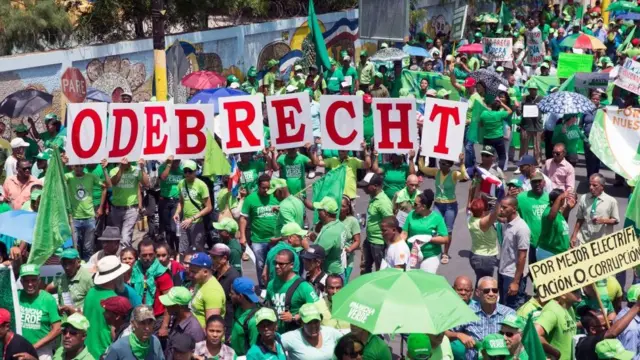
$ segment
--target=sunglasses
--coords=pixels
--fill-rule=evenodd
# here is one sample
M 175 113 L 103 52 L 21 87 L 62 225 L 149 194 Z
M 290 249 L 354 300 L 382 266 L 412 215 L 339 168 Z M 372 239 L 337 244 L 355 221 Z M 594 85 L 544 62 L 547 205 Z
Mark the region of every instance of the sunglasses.
M 489 294 L 491 292 L 497 294 L 499 290 L 498 288 L 486 288 L 481 291 L 485 294 Z
M 194 172 L 194 170 L 189 169 L 185 169 L 182 171 L 186 174 L 189 174 Z
M 22 167 L 21 170 L 26 171 L 31 171 L 31 167 Z
M 554 152 L 552 153 L 554 156 L 558 156 L 564 154 L 561 152 Z
M 75 336 L 79 334 L 79 331 L 73 328 L 67 327 L 62 329 L 62 334 L 64 335 L 69 334 L 73 336 Z
M 292 263 L 290 262 L 276 262 L 275 265 L 278 266 L 286 266 Z
M 508 332 L 500 331 L 499 334 L 503 335 L 509 338 L 513 337 L 516 334 L 512 332 Z

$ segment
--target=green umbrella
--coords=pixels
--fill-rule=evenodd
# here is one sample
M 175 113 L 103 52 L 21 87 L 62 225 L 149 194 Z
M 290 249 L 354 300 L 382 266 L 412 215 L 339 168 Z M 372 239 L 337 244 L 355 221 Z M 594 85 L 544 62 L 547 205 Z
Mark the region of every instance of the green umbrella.
M 640 12 L 640 6 L 639 8 L 636 2 L 626 1 L 618 1 L 613 3 L 605 10 L 608 11 L 623 11 L 636 12 Z
M 399 269 L 387 269 L 361 276 L 352 281 L 334 296 L 332 317 L 349 322 L 374 334 L 403 334 L 416 333 L 439 334 L 456 326 L 478 320 L 478 318 L 446 281 L 444 277 L 417 270 L 405 272 Z

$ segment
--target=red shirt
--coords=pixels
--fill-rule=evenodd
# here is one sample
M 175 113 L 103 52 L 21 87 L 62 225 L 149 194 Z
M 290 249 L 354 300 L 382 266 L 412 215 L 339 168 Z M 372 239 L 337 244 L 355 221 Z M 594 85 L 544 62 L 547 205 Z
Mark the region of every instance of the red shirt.
M 154 315 L 157 317 L 165 313 L 165 308 L 162 304 L 159 299 L 163 292 L 170 290 L 173 286 L 173 281 L 170 272 L 166 272 L 160 276 L 155 279 L 156 289 L 153 306 Z

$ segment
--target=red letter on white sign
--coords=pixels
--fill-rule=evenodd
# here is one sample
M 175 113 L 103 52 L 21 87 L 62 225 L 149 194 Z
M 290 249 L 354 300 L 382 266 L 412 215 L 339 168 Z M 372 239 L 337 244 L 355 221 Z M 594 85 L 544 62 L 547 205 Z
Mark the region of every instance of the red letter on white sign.
M 328 95 L 321 97 L 320 103 L 321 125 L 323 148 L 327 149 L 342 150 L 360 150 L 363 139 L 363 119 L 362 96 L 342 96 Z
M 264 131 L 262 121 L 262 108 L 260 96 L 250 95 L 248 96 L 227 97 L 219 99 L 220 119 L 221 123 L 220 130 L 223 147 L 223 151 L 228 154 L 237 153 L 258 151 L 263 148 L 263 137 Z
M 203 158 L 206 147 L 206 136 L 207 122 L 213 122 L 213 105 L 174 105 L 175 111 L 175 119 L 174 124 L 177 124 L 177 131 L 172 132 L 173 142 L 176 146 L 175 155 L 176 159 L 184 159 Z
M 173 150 L 169 149 L 168 143 L 171 127 L 168 121 L 167 110 L 171 110 L 171 105 L 167 104 L 156 104 L 146 103 L 144 108 L 145 118 L 145 131 L 143 152 L 142 157 L 149 160 L 155 160 L 164 161 L 168 156 L 174 154 Z
M 468 104 L 460 102 L 440 99 L 427 98 L 425 105 L 425 121 L 423 125 L 422 144 L 422 150 L 425 156 L 429 156 L 453 161 L 457 161 L 462 150 L 465 124 L 462 120 L 467 112 Z
M 374 98 L 372 108 L 373 112 L 375 148 L 381 153 L 406 153 L 412 150 L 417 150 L 417 123 L 415 105 L 415 99 Z
M 296 93 L 279 96 L 271 96 L 267 97 L 267 115 L 268 115 L 271 137 L 271 145 L 278 149 L 298 148 L 313 141 L 309 97 L 307 93 Z
M 106 135 L 105 126 L 107 115 L 107 103 L 81 103 L 73 104 L 69 103 L 67 108 L 69 133 L 68 134 L 65 147 L 69 161 L 68 165 L 79 165 L 99 163 L 103 159 L 107 157 L 106 144 Z

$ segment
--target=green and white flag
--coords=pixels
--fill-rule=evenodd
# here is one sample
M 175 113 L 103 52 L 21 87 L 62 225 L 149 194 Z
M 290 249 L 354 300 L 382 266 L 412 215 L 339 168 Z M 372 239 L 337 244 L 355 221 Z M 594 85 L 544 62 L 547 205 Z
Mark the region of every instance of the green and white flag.
M 602 110 L 598 110 L 592 126 L 589 138 L 589 142 L 591 146 L 591 150 L 606 166 L 616 173 L 629 180 L 634 179 L 640 175 L 640 109 L 626 109 L 606 108 Z

